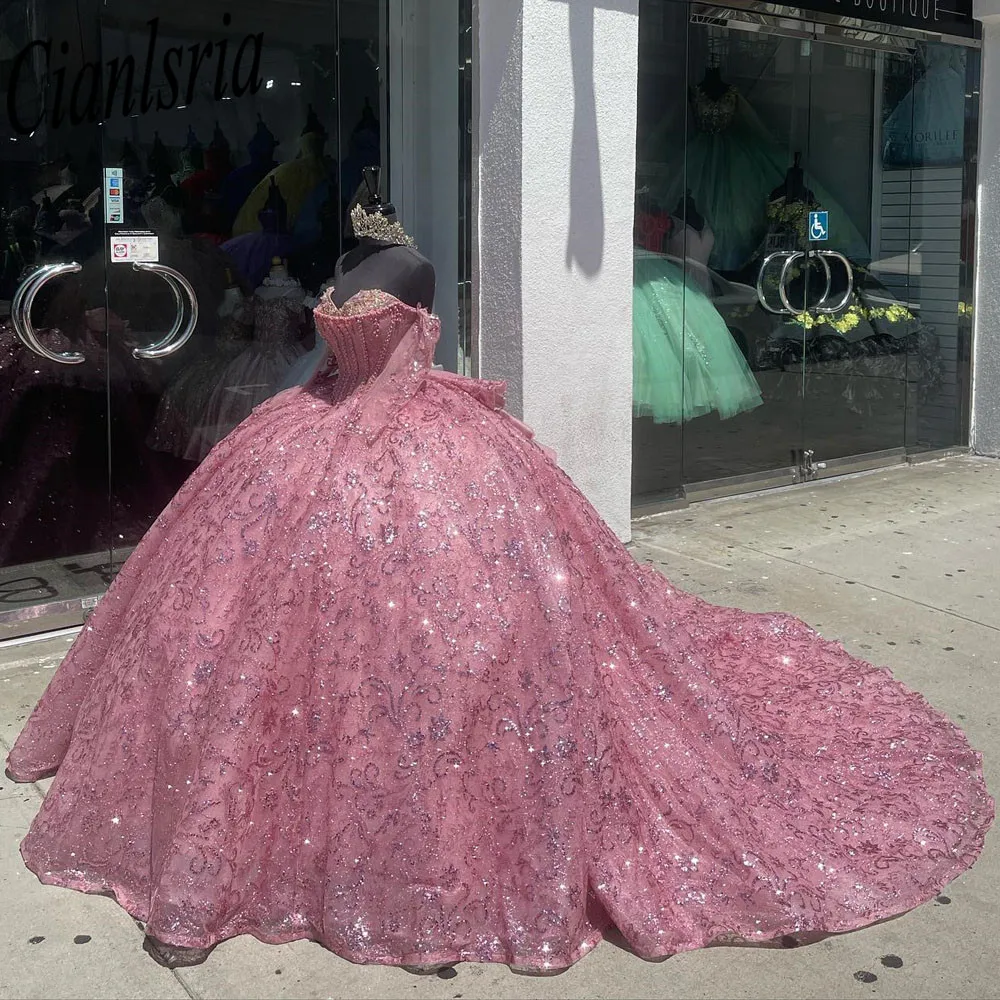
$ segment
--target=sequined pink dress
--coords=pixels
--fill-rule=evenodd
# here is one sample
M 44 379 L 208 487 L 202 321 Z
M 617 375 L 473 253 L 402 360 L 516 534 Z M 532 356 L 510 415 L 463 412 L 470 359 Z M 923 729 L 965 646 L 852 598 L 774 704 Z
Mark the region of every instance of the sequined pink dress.
M 716 942 L 852 929 L 918 905 L 975 862 L 994 813 L 978 757 L 959 730 L 920 697 L 791 618 L 716 608 L 683 593 L 634 560 L 525 428 L 501 411 L 502 387 L 430 370 L 438 322 L 386 296 L 363 292 L 340 312 L 327 296 L 315 313 L 339 367 L 262 404 L 203 462 L 139 545 L 54 678 L 9 756 L 9 769 L 21 781 L 58 771 L 21 852 L 43 882 L 113 895 L 160 942 L 201 949 L 240 933 L 274 943 L 309 937 L 353 961 L 410 964 L 490 960 L 530 969 L 563 968 L 583 956 L 613 922 L 639 955 L 652 958 Z

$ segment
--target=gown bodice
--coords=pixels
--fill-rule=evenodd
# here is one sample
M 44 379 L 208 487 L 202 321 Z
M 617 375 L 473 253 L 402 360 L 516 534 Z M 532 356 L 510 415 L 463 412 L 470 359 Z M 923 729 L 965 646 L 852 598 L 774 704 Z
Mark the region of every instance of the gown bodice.
M 329 347 L 336 361 L 337 380 L 342 389 L 349 389 L 370 381 L 390 368 L 397 370 L 418 370 L 431 367 L 439 328 L 436 320 L 423 310 L 415 309 L 388 293 L 380 290 L 364 290 L 357 293 L 339 308 L 334 301 L 332 289 L 324 292 L 314 312 L 317 330 Z
M 692 93 L 692 104 L 695 127 L 701 132 L 713 134 L 722 132 L 729 128 L 735 117 L 738 104 L 738 90 L 731 85 L 720 98 L 713 98 L 700 87 L 695 87 Z
M 252 318 L 249 311 L 244 304 L 233 312 L 220 318 L 218 332 L 216 338 L 216 346 L 223 351 L 228 352 L 245 347 L 252 330 Z
M 258 345 L 279 347 L 298 344 L 301 338 L 305 313 L 302 299 L 298 295 L 273 297 L 255 296 L 253 303 L 254 340 Z

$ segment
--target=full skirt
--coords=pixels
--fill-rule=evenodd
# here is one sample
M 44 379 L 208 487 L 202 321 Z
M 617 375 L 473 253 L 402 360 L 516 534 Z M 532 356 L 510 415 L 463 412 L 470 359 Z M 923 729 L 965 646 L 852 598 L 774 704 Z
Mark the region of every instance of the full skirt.
M 54 678 L 9 756 L 8 767 L 19 781 L 58 772 L 21 850 L 29 867 L 47 883 L 113 895 L 157 940 L 203 949 L 240 933 L 273 943 L 311 937 L 352 961 L 408 964 L 492 960 L 535 970 L 565 967 L 588 952 L 612 922 L 645 959 L 725 940 L 762 941 L 786 934 L 846 931 L 922 904 L 976 860 L 993 813 L 978 757 L 957 728 L 919 696 L 790 617 L 717 608 L 681 592 L 630 555 L 572 484 L 482 385 L 431 373 L 373 440 L 352 432 L 352 408 L 330 406 L 313 387 L 289 390 L 264 404 L 197 469 L 137 548 Z
M 681 268 L 663 256 L 636 252 L 633 283 L 633 412 L 640 416 L 651 416 L 656 423 L 680 423 L 715 411 L 724 419 L 762 405 L 762 396 L 755 377 L 720 313 L 693 279 L 686 279 Z

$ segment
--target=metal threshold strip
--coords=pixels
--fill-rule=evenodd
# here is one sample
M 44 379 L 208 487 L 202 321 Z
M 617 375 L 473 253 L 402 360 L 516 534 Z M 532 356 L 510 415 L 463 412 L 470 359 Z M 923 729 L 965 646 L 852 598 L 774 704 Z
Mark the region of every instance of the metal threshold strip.
M 32 605 L 25 605 L 11 610 L 0 610 L 0 643 L 37 634 L 45 634 L 62 629 L 79 627 L 85 619 L 87 614 L 97 603 L 96 597 L 84 598 L 77 598 L 49 601 Z
M 691 3 L 690 23 L 699 25 L 725 27 L 730 29 L 805 38 L 836 44 L 904 53 L 911 52 L 920 41 L 939 40 L 976 48 L 982 47 L 979 39 L 953 36 L 943 33 L 843 16 L 802 8 L 789 7 L 760 0 L 732 0 L 727 5 L 698 3 Z
M 781 467 L 770 470 L 688 484 L 675 490 L 659 495 L 651 494 L 634 498 L 631 509 L 631 520 L 637 521 L 709 501 L 749 496 L 778 489 L 815 487 L 837 479 L 968 454 L 968 448 L 956 446 L 927 452 L 907 452 L 905 448 L 897 448 L 827 460 L 813 479 L 801 479 L 799 470 L 792 466 Z

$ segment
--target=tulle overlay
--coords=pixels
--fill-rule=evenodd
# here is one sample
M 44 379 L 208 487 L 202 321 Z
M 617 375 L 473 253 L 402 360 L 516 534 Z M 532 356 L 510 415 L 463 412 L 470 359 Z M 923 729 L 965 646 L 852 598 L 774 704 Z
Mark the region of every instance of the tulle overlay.
M 715 411 L 724 419 L 761 405 L 762 397 L 755 378 L 721 315 L 693 278 L 687 281 L 681 267 L 662 255 L 636 249 L 634 257 L 633 297 L 633 411 L 640 416 L 652 416 L 656 423 L 677 423 Z
M 767 228 L 766 208 L 775 188 L 782 184 L 793 157 L 788 149 L 774 142 L 746 100 L 738 96 L 732 104 L 732 117 L 727 125 L 717 122 L 718 131 L 708 129 L 696 119 L 696 129 L 682 145 L 668 138 L 661 157 L 666 169 L 651 185 L 658 203 L 673 206 L 688 193 L 705 214 L 716 236 L 709 262 L 713 267 L 723 271 L 739 271 L 758 253 Z M 829 212 L 830 230 L 836 234 L 837 247 L 854 261 L 871 259 L 867 242 L 831 193 L 809 172 L 804 179 L 822 207 Z
M 563 967 L 582 957 L 613 921 L 640 955 L 651 958 L 733 937 L 753 941 L 809 930 L 846 931 L 926 901 L 976 859 L 994 811 L 975 754 L 960 731 L 919 697 L 791 618 L 716 608 L 680 592 L 629 554 L 527 431 L 500 411 L 502 387 L 429 371 L 437 322 L 394 301 L 352 316 L 326 299 L 316 321 L 338 359 L 338 372 L 269 400 L 213 451 L 142 541 L 54 678 L 8 759 L 18 780 L 59 771 L 21 851 L 43 882 L 111 893 L 163 943 L 202 948 L 243 932 L 271 942 L 311 937 L 353 961 L 416 964 L 480 959 L 535 969 Z

